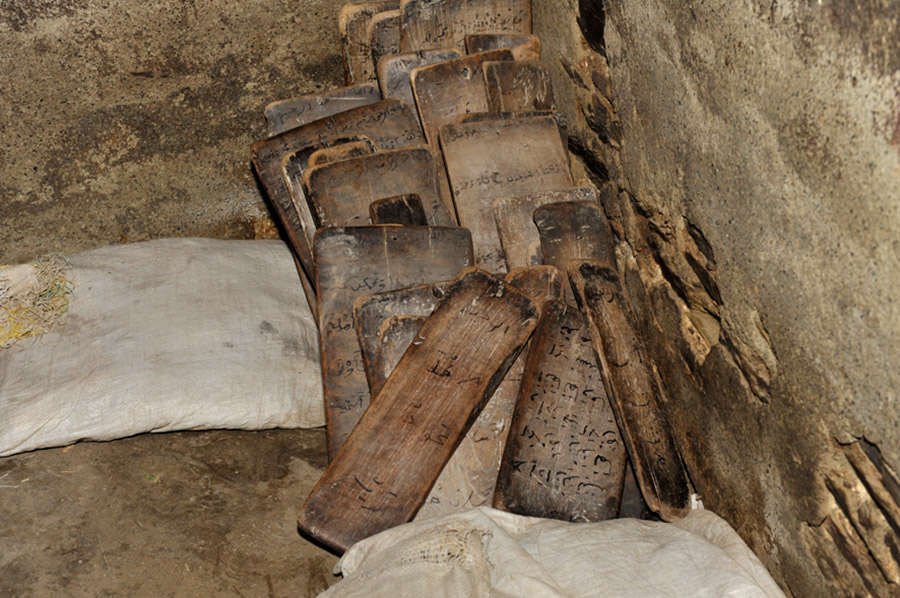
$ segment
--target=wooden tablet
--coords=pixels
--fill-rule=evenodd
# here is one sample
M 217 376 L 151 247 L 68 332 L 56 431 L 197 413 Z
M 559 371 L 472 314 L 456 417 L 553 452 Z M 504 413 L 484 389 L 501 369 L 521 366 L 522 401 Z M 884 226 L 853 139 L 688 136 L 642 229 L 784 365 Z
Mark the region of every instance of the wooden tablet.
M 376 396 L 383 386 L 409 346 L 413 341 L 427 318 L 426 316 L 392 316 L 384 321 L 378 335 L 378 346 L 375 360 L 373 381 L 370 387 L 372 396 Z
M 569 277 L 579 305 L 586 317 L 595 355 L 601 368 L 603 382 L 643 495 L 649 507 L 667 522 L 687 515 L 691 509 L 688 482 L 662 407 L 662 392 L 637 329 L 633 311 L 615 271 L 603 263 L 578 260 L 569 263 Z
M 304 95 L 289 99 L 273 102 L 267 105 L 265 110 L 268 126 L 269 137 L 328 116 L 354 108 L 375 103 L 382 99 L 379 88 L 374 83 L 363 83 L 312 94 Z
M 410 72 L 415 68 L 461 57 L 461 53 L 454 49 L 437 49 L 382 57 L 377 64 L 378 81 L 383 98 L 398 98 L 407 102 L 410 106 L 415 107 L 415 100 L 413 94 L 410 76 Z
M 537 310 L 531 301 L 505 282 L 477 269 L 467 269 L 454 282 L 443 300 L 424 324 L 421 331 L 307 499 L 297 520 L 301 530 L 340 553 L 361 539 L 410 520 L 422 504 L 443 467 L 529 337 L 537 321 Z
M 489 110 L 495 112 L 527 113 L 537 111 L 550 111 L 554 109 L 554 98 L 551 77 L 546 68 L 537 60 L 515 60 L 486 63 L 483 68 Z
M 399 8 L 399 0 L 379 0 L 344 5 L 339 14 L 339 30 L 341 37 L 347 84 L 367 82 L 375 78 L 374 66 L 372 62 L 371 49 L 369 44 L 368 25 L 377 14 Z
M 372 224 L 395 224 L 409 226 L 424 226 L 428 224 L 425 210 L 420 197 L 415 193 L 389 197 L 375 201 L 369 204 L 369 216 Z
M 390 10 L 379 13 L 372 17 L 367 26 L 367 34 L 373 68 L 375 68 L 382 57 L 400 53 L 400 15 L 399 10 Z M 377 69 L 372 72 L 377 74 Z
M 314 167 L 329 163 L 374 153 L 376 149 L 373 142 L 367 138 L 353 141 L 337 144 L 317 150 L 309 155 L 307 167 Z M 302 186 L 302 172 L 300 181 Z
M 467 35 L 465 39 L 466 51 L 470 54 L 508 47 L 512 52 L 515 60 L 539 60 L 541 56 L 541 42 L 538 36 L 530 34 L 521 34 L 478 33 Z
M 455 47 L 464 52 L 466 35 L 476 33 L 507 33 L 530 34 L 532 30 L 531 0 L 401 0 L 401 50 L 405 52 L 442 47 Z

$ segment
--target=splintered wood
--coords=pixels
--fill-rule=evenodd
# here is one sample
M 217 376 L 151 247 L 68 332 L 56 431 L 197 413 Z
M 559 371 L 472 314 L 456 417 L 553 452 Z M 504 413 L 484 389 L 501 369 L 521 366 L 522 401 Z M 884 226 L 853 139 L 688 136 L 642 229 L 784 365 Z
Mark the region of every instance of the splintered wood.
M 515 60 L 539 60 L 541 56 L 541 41 L 536 35 L 524 34 L 505 34 L 485 33 L 467 35 L 465 39 L 466 50 L 468 54 L 472 54 L 502 48 L 509 48 L 512 52 Z
M 511 61 L 486 63 L 483 67 L 489 110 L 495 112 L 527 113 L 537 111 L 548 111 L 554 109 L 554 100 L 550 73 L 537 61 L 527 61 L 515 60 Z
M 491 504 L 524 366 L 521 354 L 513 363 L 473 424 L 443 469 L 415 519 L 419 520 L 435 517 Z M 532 300 L 539 311 L 547 301 L 557 300 L 562 296 L 561 275 L 555 268 L 542 266 L 519 269 L 506 275 L 506 282 Z
M 685 516 L 690 510 L 688 482 L 662 408 L 662 394 L 636 326 L 635 316 L 615 271 L 601 262 L 573 261 L 569 263 L 569 276 L 579 304 L 586 317 L 595 355 L 601 367 L 603 382 L 643 495 L 649 507 L 663 519 L 669 521 Z
M 468 269 L 460 275 L 430 317 L 385 384 L 309 496 L 297 520 L 301 530 L 340 553 L 358 541 L 396 525 L 409 521 L 417 511 L 447 460 L 531 334 L 538 316 L 534 304 L 510 285 L 478 269 Z
M 266 106 L 265 113 L 267 119 L 269 137 L 328 116 L 354 108 L 375 103 L 383 99 L 377 86 L 371 83 L 363 83 L 357 85 L 349 86 L 314 94 L 305 95 L 290 99 L 273 102 Z
M 445 126 L 441 131 L 440 138 L 460 225 L 471 229 L 477 265 L 490 271 L 501 272 L 506 270 L 506 263 L 492 212 L 493 203 L 500 198 L 546 190 L 571 188 L 573 184 L 569 168 L 567 149 L 561 142 L 556 120 L 549 116 L 485 119 L 479 121 Z
M 557 191 L 537 191 L 532 193 L 501 198 L 494 203 L 493 210 L 494 218 L 508 269 L 544 263 L 543 259 L 538 231 L 534 222 L 534 209 L 546 204 L 565 201 L 596 201 L 596 192 L 591 188 L 583 187 Z
M 262 184 L 308 276 L 314 280 L 315 270 L 309 238 L 293 203 L 282 169 L 282 160 L 287 154 L 330 141 L 364 136 L 370 138 L 379 149 L 392 149 L 425 143 L 418 120 L 409 105 L 397 99 L 390 99 L 335 114 L 255 143 L 251 148 L 252 161 Z
M 378 13 L 399 9 L 399 0 L 383 0 L 344 5 L 339 15 L 339 29 L 342 41 L 345 69 L 348 84 L 361 83 L 374 79 L 375 73 L 369 42 L 369 23 Z
M 322 229 L 316 234 L 315 243 L 319 300 L 318 309 L 327 431 L 328 453 L 332 458 L 369 404 L 370 392 L 353 323 L 353 303 L 360 296 L 429 282 L 453 279 L 461 269 L 471 266 L 471 240 L 468 231 L 460 228 L 366 226 Z
M 615 266 L 614 242 L 601 209 L 594 201 L 568 201 L 546 204 L 534 209 L 534 222 L 539 234 L 544 263 L 554 265 L 565 273 L 571 260 L 591 260 L 598 261 L 610 266 Z M 575 299 L 571 285 L 566 285 L 567 302 L 571 305 L 575 305 Z
M 353 307 L 353 317 L 356 331 L 370 388 L 373 386 L 374 372 L 378 343 L 378 335 L 384 321 L 394 316 L 429 316 L 446 293 L 450 282 L 438 282 L 412 286 L 391 291 L 363 296 L 356 300 Z
M 532 29 L 531 0 L 402 0 L 400 8 L 401 16 L 401 48 L 403 52 L 444 47 L 455 47 L 465 52 L 465 35 L 477 33 L 507 33 L 530 34 Z
M 421 120 L 428 142 L 436 147 L 439 129 L 444 125 L 454 123 L 459 116 L 468 113 L 489 111 L 482 69 L 483 62 L 494 61 L 512 61 L 512 55 L 509 49 L 500 49 L 462 57 L 416 68 L 411 71 L 412 87 Z
M 369 216 L 372 224 L 395 224 L 409 226 L 424 226 L 428 224 L 426 213 L 420 197 L 416 194 L 405 194 L 373 201 L 369 206 Z
M 364 225 L 369 223 L 369 206 L 373 201 L 404 194 L 415 194 L 421 199 L 429 226 L 454 225 L 450 210 L 445 206 L 440 195 L 435 164 L 430 150 L 424 147 L 384 151 L 331 163 L 309 169 L 305 175 L 304 181 L 311 204 L 314 208 L 313 215 L 319 226 L 345 226 Z
M 598 521 L 616 517 L 619 512 L 627 455 L 604 389 L 584 317 L 579 311 L 555 300 L 545 307 L 527 353 L 524 372 L 494 498 L 494 507 L 518 514 L 575 521 Z

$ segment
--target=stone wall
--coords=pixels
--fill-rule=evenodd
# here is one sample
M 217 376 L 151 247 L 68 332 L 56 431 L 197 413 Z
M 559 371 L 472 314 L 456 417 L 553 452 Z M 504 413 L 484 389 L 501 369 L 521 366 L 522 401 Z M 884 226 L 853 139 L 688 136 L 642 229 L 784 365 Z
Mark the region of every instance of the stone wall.
M 582 159 L 586 174 L 602 189 L 603 206 L 619 239 L 619 267 L 642 319 L 641 326 L 668 397 L 665 405 L 695 487 L 707 506 L 729 519 L 785 587 L 794 596 L 883 595 L 897 590 L 897 486 L 891 472 L 900 470 L 900 49 L 900 7 L 895 3 L 678 1 L 674 0 L 554 0 L 535 2 L 535 28 L 544 41 L 544 59 L 552 67 L 558 99 L 570 122 L 570 148 Z
M 340 85 L 343 77 L 336 17 L 342 2 L 327 0 L 157 0 L 117 2 L 102 0 L 18 0 L 0 3 L 0 259 L 0 263 L 20 262 L 51 251 L 72 252 L 97 246 L 169 236 L 255 237 L 277 235 L 250 166 L 249 145 L 266 134 L 263 107 L 270 101 Z

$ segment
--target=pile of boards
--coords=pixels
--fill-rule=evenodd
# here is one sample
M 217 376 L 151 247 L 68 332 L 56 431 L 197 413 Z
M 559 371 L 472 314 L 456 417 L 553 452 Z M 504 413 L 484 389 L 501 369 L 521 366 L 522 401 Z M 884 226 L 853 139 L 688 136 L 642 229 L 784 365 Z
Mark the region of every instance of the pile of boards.
M 689 511 L 688 483 L 660 406 L 661 392 L 636 329 L 633 311 L 616 271 L 614 243 L 593 188 L 576 186 L 570 171 L 564 120 L 555 112 L 551 80 L 540 60 L 540 40 L 531 32 L 531 6 L 528 0 L 389 0 L 346 5 L 340 15 L 348 87 L 273 103 L 266 108 L 270 136 L 251 147 L 254 166 L 308 278 L 307 295 L 318 310 L 330 465 L 304 505 L 298 522 L 302 530 L 338 552 L 373 534 L 410 520 L 486 505 L 521 514 L 577 521 L 596 521 L 618 517 L 629 461 L 645 503 L 663 519 L 676 519 Z

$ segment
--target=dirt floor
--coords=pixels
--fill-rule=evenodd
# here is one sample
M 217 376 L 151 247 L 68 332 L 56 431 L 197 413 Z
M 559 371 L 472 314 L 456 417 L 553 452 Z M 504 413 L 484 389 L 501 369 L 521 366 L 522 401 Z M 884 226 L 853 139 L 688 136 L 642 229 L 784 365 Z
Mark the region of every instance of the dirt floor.
M 340 579 L 331 574 L 337 558 L 300 537 L 296 527 L 297 511 L 326 465 L 325 438 L 323 430 L 281 430 L 257 432 L 214 431 L 144 435 L 107 443 L 86 442 L 59 449 L 43 450 L 0 459 L 0 597 L 172 597 L 176 596 L 313 597 Z

